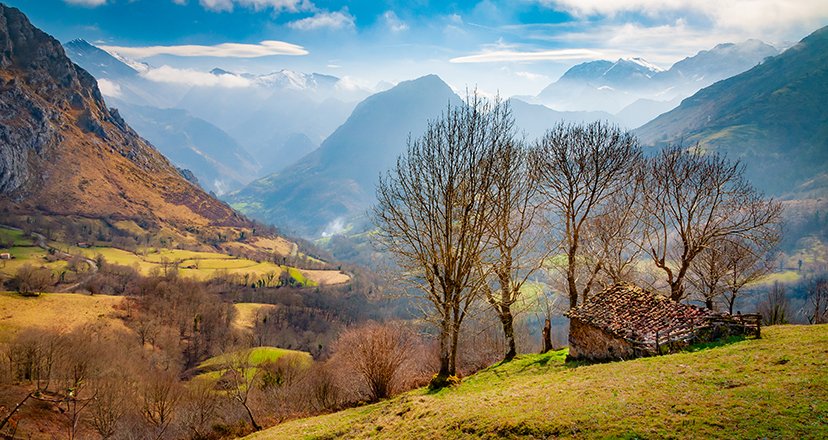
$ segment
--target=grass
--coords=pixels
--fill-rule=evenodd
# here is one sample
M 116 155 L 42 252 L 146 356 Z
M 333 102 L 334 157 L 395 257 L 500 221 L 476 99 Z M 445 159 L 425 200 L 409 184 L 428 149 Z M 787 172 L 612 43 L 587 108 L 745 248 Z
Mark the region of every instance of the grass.
M 391 439 L 530 438 L 828 438 L 828 325 L 816 326 L 776 326 L 763 329 L 763 338 L 701 348 L 696 351 L 630 361 L 591 365 L 565 364 L 563 351 L 540 355 L 525 355 L 506 365 L 497 365 L 466 378 L 461 385 L 431 394 L 422 388 L 380 403 L 313 418 L 292 421 L 253 435 L 251 439 L 282 439 L 387 438 Z
M 67 266 L 67 262 L 62 260 L 50 261 L 47 260 L 47 252 L 39 247 L 31 246 L 16 246 L 9 249 L 5 248 L 0 249 L 0 252 L 9 252 L 14 258 L 10 260 L 0 260 L 0 273 L 8 276 L 12 276 L 23 266 L 27 264 L 37 267 L 45 267 L 50 269 L 56 273 L 62 270 Z
M 298 356 L 303 364 L 310 366 L 313 360 L 310 354 L 305 352 L 274 347 L 257 347 L 235 352 L 227 353 L 207 359 L 196 367 L 197 375 L 192 379 L 215 381 L 221 378 L 222 370 L 227 364 L 246 359 L 250 367 L 254 367 L 246 370 L 246 375 L 250 377 L 256 373 L 259 366 L 267 362 L 274 362 L 283 357 L 289 355 Z
M 0 227 L 0 247 L 4 246 L 8 243 L 13 243 L 13 246 L 30 246 L 34 245 L 33 240 L 23 237 L 23 232 L 17 230 L 5 228 Z
M 252 330 L 255 326 L 255 322 L 257 319 L 257 314 L 263 314 L 276 308 L 276 306 L 271 304 L 257 303 L 236 303 L 234 306 L 236 312 L 232 324 L 234 328 L 241 330 Z
M 0 343 L 8 342 L 21 330 L 32 328 L 63 330 L 69 330 L 89 324 L 102 323 L 122 329 L 126 328 L 121 320 L 117 318 L 118 311 L 114 308 L 121 303 L 124 298 L 116 296 L 48 293 L 33 297 L 23 297 L 15 293 L 7 292 L 0 292 Z

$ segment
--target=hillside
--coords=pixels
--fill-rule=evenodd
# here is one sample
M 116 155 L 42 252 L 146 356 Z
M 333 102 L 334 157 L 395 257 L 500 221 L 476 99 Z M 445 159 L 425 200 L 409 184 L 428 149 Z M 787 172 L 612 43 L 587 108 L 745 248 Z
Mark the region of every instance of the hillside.
M 13 214 L 33 214 L 103 218 L 138 219 L 154 228 L 247 227 L 252 226 L 246 219 L 189 181 L 161 154 L 127 125 L 117 112 L 106 107 L 94 78 L 67 58 L 59 42 L 33 26 L 18 9 L 0 5 L 0 141 L 0 205 Z
M 421 388 L 381 403 L 314 418 L 293 421 L 247 437 L 255 440 L 274 439 L 391 438 L 395 439 L 518 438 L 827 438 L 828 427 L 828 325 L 816 326 L 779 326 L 763 329 L 763 338 L 673 355 L 596 365 L 572 365 L 564 363 L 565 350 L 542 355 L 524 355 L 509 364 L 490 368 L 465 379 L 460 386 L 431 394 Z
M 681 142 L 688 146 L 698 142 L 702 148 L 726 153 L 729 157 L 741 159 L 746 165 L 748 178 L 758 187 L 767 192 L 780 195 L 792 192 L 824 196 L 827 187 L 825 171 L 828 160 L 828 108 L 824 97 L 828 95 L 828 26 L 813 33 L 791 48 L 746 72 L 715 84 L 684 100 L 678 108 L 662 115 L 635 131 L 645 145 L 661 146 L 668 143 Z

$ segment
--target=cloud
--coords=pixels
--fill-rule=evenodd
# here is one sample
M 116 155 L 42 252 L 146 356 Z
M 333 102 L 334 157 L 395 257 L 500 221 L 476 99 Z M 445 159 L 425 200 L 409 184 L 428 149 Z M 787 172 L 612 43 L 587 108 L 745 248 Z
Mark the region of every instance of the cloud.
M 348 11 L 346 7 L 341 10 L 333 12 L 321 11 L 312 16 L 287 23 L 289 28 L 305 31 L 325 28 L 334 29 L 340 29 L 344 28 L 351 29 L 355 28 L 355 19 Z
M 538 74 L 526 71 L 516 71 L 515 75 L 530 81 L 538 81 L 549 82 L 550 78 L 542 74 Z
M 502 49 L 500 50 L 486 50 L 477 54 L 458 57 L 450 59 L 450 63 L 479 63 L 502 62 L 517 62 L 550 61 L 575 60 L 598 59 L 604 55 L 597 51 L 589 49 L 563 49 L 536 51 L 522 51 L 510 49 Z
M 98 79 L 97 81 L 98 87 L 101 93 L 105 96 L 117 98 L 122 96 L 121 88 L 120 85 L 107 79 Z
M 409 29 L 408 24 L 403 21 L 398 17 L 394 11 L 389 10 L 383 14 L 383 18 L 387 27 L 393 32 L 401 32 Z
M 196 45 L 132 47 L 118 46 L 99 46 L 105 51 L 139 59 L 159 55 L 171 55 L 183 57 L 218 57 L 251 58 L 278 55 L 305 55 L 309 53 L 304 47 L 286 42 L 269 40 L 256 44 L 226 43 L 210 46 Z
M 64 2 L 73 5 L 88 7 L 95 7 L 103 5 L 107 3 L 107 0 L 64 0 Z
M 235 5 L 247 8 L 251 8 L 257 11 L 271 9 L 276 12 L 280 12 L 284 11 L 291 12 L 309 11 L 314 9 L 313 3 L 307 0 L 199 0 L 199 4 L 206 9 L 215 12 L 229 12 L 233 11 Z
M 151 69 L 140 74 L 145 78 L 151 81 L 158 82 L 180 84 L 195 86 L 234 88 L 248 87 L 253 85 L 252 81 L 241 76 L 230 74 L 223 74 L 217 75 L 210 73 L 197 71 L 190 69 L 180 69 L 165 65 L 158 68 Z
M 670 17 L 696 15 L 704 16 L 717 28 L 739 29 L 753 31 L 788 29 L 803 26 L 813 29 L 823 24 L 828 15 L 828 2 L 823 0 L 604 0 L 540 0 L 539 3 L 548 7 L 566 11 L 578 17 L 595 16 L 606 16 L 613 17 L 622 13 L 637 13 L 649 17 Z

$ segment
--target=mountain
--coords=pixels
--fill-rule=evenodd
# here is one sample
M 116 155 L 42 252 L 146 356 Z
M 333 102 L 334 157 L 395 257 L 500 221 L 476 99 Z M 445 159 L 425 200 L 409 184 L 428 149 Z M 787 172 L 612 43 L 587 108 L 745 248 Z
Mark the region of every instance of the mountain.
M 240 188 L 254 178 L 260 167 L 259 163 L 234 139 L 221 129 L 202 119 L 194 117 L 185 110 L 153 106 L 148 103 L 159 101 L 146 95 L 162 92 L 154 89 L 165 85 L 156 85 L 140 76 L 149 66 L 118 58 L 79 38 L 65 44 L 64 49 L 72 60 L 95 76 L 108 102 L 117 108 L 128 124 L 136 129 L 177 166 L 192 171 L 203 187 L 220 195 Z
M 818 189 L 825 195 L 828 160 L 828 87 L 828 26 L 818 30 L 784 52 L 741 74 L 711 85 L 683 101 L 679 107 L 658 117 L 636 131 L 641 140 L 646 144 L 657 146 L 673 142 L 682 142 L 687 145 L 698 142 L 702 148 L 726 153 L 729 157 L 741 159 L 746 165 L 748 175 L 756 186 L 772 194 Z
M 563 112 L 554 110 L 539 104 L 532 104 L 516 98 L 510 98 L 509 103 L 518 130 L 526 134 L 527 138 L 531 141 L 540 137 L 550 128 L 558 122 L 579 123 L 586 123 L 600 120 L 618 124 L 617 119 L 612 115 L 608 113 L 599 111 L 591 112 Z
M 231 204 L 247 214 L 304 235 L 313 236 L 345 226 L 364 214 L 374 200 L 374 187 L 380 174 L 391 167 L 399 154 L 403 152 L 409 135 L 417 136 L 423 132 L 429 119 L 436 119 L 450 104 L 460 104 L 460 98 L 437 76 L 430 75 L 415 80 L 403 82 L 388 90 L 371 96 L 358 104 L 349 118 L 327 138 L 317 150 L 307 155 L 287 170 L 256 180 L 242 190 L 230 196 Z
M 0 204 L 7 213 L 98 218 L 135 219 L 146 225 L 177 230 L 210 227 L 249 227 L 249 221 L 184 178 L 177 168 L 126 124 L 117 111 L 107 108 L 94 77 L 70 61 L 59 42 L 33 26 L 20 10 L 0 4 Z
M 214 125 L 199 118 L 194 117 L 184 110 L 178 109 L 162 109 L 154 107 L 131 105 L 118 100 L 110 100 L 118 109 L 128 123 L 177 166 L 191 170 L 203 187 L 220 195 L 240 188 L 251 181 L 260 167 L 257 161 L 228 134 Z
M 548 86 L 537 95 L 537 100 L 559 110 L 586 111 L 600 110 L 615 113 L 636 99 L 651 82 L 652 78 L 662 71 L 659 68 L 639 58 L 621 59 L 614 62 L 601 60 L 580 64 L 570 69 L 557 81 Z
M 111 54 L 82 39 L 76 39 L 64 44 L 64 51 L 70 59 L 96 78 L 105 96 L 112 97 L 137 105 L 165 108 L 173 106 L 183 95 L 184 91 L 177 86 L 151 81 L 142 75 L 151 69 L 149 65 Z
M 182 109 L 221 128 L 247 149 L 262 165 L 261 173 L 268 174 L 286 168 L 314 149 L 341 124 L 345 121 L 358 101 L 369 95 L 361 89 L 351 90 L 343 86 L 340 79 L 328 75 L 310 74 L 284 70 L 263 75 L 238 74 L 222 70 L 220 75 L 224 81 L 238 81 L 239 87 L 191 86 L 175 106 Z M 291 142 L 299 136 L 310 139 L 310 151 L 306 143 L 298 144 Z M 213 75 L 217 75 L 218 70 L 213 69 Z
M 779 50 L 758 40 L 749 40 L 738 44 L 729 43 L 721 44 L 675 63 L 670 69 L 665 71 L 640 58 L 620 59 L 614 62 L 601 60 L 584 63 L 572 67 L 558 80 L 541 91 L 535 99 L 555 109 L 576 111 L 599 110 L 617 114 L 619 118 L 631 128 L 635 127 L 664 111 L 674 108 L 680 100 L 713 83 L 745 71 L 760 63 L 767 57 L 777 55 Z

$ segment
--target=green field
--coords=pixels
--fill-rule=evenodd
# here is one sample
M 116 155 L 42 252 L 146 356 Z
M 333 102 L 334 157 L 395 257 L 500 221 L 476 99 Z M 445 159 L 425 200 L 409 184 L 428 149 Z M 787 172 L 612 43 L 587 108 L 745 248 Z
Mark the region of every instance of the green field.
M 297 356 L 302 364 L 309 367 L 313 361 L 310 353 L 274 347 L 257 347 L 237 352 L 233 352 L 224 354 L 210 358 L 199 364 L 196 370 L 198 374 L 194 378 L 194 380 L 217 380 L 221 377 L 222 371 L 226 365 L 245 361 L 251 368 L 247 371 L 247 375 L 251 375 L 256 374 L 256 369 L 261 365 L 267 362 L 274 362 L 283 357 L 288 355 Z
M 507 365 L 495 366 L 467 378 L 457 387 L 432 393 L 419 389 L 379 403 L 312 418 L 292 421 L 252 435 L 251 439 L 292 439 L 377 438 L 400 439 L 515 438 L 798 438 L 828 438 L 828 325 L 816 326 L 779 326 L 763 329 L 763 337 L 697 351 L 637 360 L 585 366 L 564 363 L 565 351 L 539 355 L 523 355 Z

